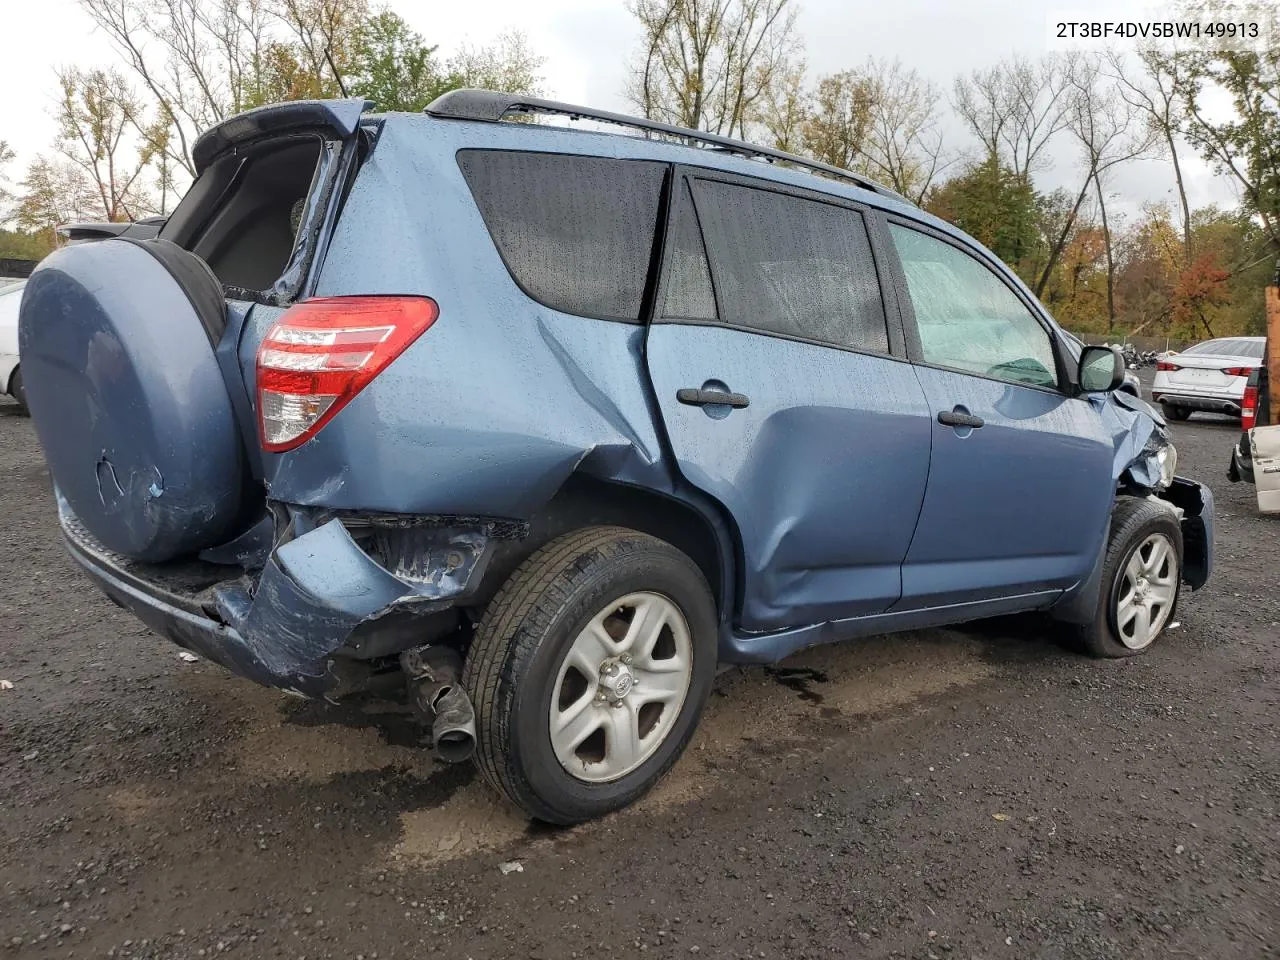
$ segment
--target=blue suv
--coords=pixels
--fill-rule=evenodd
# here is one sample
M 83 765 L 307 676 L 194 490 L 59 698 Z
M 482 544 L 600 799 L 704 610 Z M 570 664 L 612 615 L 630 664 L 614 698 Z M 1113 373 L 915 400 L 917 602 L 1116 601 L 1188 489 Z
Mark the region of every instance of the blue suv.
M 647 790 L 680 756 L 708 699 L 717 665 L 772 662 L 809 645 L 1026 611 L 1043 611 L 1088 652 L 1118 658 L 1147 650 L 1172 618 L 1181 585 L 1200 588 L 1211 572 L 1213 503 L 1205 486 L 1175 476 L 1176 455 L 1158 413 L 1122 390 L 1124 367 L 1114 349 L 1072 345 L 1017 277 L 980 245 L 881 186 L 848 172 L 742 142 L 571 105 L 484 91 L 453 91 L 419 115 L 371 113 L 363 100 L 274 104 L 223 122 L 194 145 L 197 179 L 155 240 L 116 239 L 58 250 L 35 271 L 22 298 L 20 344 L 32 417 L 47 455 L 68 550 L 109 597 L 174 642 L 261 684 L 330 699 L 403 678 L 444 760 L 471 758 L 495 788 L 538 819 L 571 824 L 626 805 Z M 541 118 L 587 120 L 593 130 Z

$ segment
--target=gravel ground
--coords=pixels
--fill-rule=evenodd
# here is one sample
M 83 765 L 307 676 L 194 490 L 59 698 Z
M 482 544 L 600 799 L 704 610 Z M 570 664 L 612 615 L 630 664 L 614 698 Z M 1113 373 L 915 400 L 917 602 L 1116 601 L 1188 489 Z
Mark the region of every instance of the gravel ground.
M 1174 427 L 1183 472 L 1210 482 L 1218 498 L 1218 569 L 1209 588 L 1183 600 L 1179 625 L 1150 655 L 1125 662 L 1096 662 L 1061 651 L 1034 619 L 888 637 L 805 653 L 776 668 L 722 674 L 703 729 L 673 774 L 635 809 L 565 832 L 532 825 L 496 803 L 469 769 L 434 764 L 402 706 L 369 702 L 339 708 L 287 698 L 178 657 L 177 650 L 107 602 L 77 574 L 59 547 L 48 479 L 29 422 L 0 400 L 0 540 L 0 676 L 14 685 L 0 692 L 0 956 L 387 958 L 435 954 L 460 958 L 689 957 L 1248 958 L 1280 956 L 1280 595 L 1263 585 L 1280 563 L 1279 521 L 1257 516 L 1251 486 L 1228 484 L 1223 473 L 1238 426 L 1199 417 Z

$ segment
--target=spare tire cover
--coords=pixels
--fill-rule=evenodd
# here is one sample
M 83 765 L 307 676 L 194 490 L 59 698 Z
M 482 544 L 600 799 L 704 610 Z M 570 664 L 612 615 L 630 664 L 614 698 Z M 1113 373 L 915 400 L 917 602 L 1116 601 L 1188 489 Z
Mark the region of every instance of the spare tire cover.
M 241 520 L 246 487 L 244 454 L 231 402 L 214 353 L 208 313 L 212 295 L 224 312 L 221 287 L 203 262 L 168 243 L 163 262 L 143 242 L 115 239 L 63 248 L 50 255 L 34 271 L 24 291 L 19 320 L 19 347 L 29 406 L 54 482 L 86 529 L 111 550 L 146 562 L 162 562 L 226 541 Z M 172 269 L 178 256 L 190 258 L 195 269 Z

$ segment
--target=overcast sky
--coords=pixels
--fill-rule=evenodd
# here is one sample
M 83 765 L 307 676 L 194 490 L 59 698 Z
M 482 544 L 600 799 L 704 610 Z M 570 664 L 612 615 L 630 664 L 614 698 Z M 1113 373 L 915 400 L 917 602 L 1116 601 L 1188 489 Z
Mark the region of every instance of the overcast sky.
M 1049 50 L 1049 22 L 1069 13 L 1073 19 L 1115 19 L 1126 4 L 1136 13 L 1144 9 L 1137 0 L 800 0 L 799 31 L 805 43 L 811 76 L 855 65 L 870 55 L 899 59 L 938 84 L 948 95 L 955 75 L 991 65 L 1016 51 L 1034 57 Z M 484 44 L 508 26 L 525 31 L 533 47 L 548 59 L 544 72 L 546 91 L 555 98 L 607 108 L 628 109 L 621 92 L 626 64 L 639 35 L 621 0 L 393 0 L 389 4 L 446 55 L 463 43 Z M 0 88 L 8 92 L 0 111 L 0 135 L 18 152 L 17 174 L 37 151 L 45 150 L 55 134 L 50 109 L 55 86 L 54 67 L 59 64 L 108 65 L 114 62 L 109 44 L 95 31 L 75 0 L 3 0 L 0 36 Z M 1172 176 L 1167 161 L 1150 159 L 1123 166 L 1108 186 L 1120 209 L 1135 213 L 1143 200 L 1174 200 Z M 1232 187 L 1187 150 L 1185 168 L 1192 205 L 1235 203 Z M 1038 181 L 1043 187 L 1077 186 L 1075 152 L 1066 137 L 1054 145 L 1050 165 Z M 948 115 L 949 144 L 970 146 Z

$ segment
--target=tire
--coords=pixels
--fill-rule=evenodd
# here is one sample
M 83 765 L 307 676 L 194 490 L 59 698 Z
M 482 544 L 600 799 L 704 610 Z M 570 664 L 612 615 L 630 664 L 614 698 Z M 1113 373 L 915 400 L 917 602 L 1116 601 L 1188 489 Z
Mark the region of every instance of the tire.
M 1161 404 L 1162 413 L 1167 420 L 1180 422 L 1188 420 L 1192 411 L 1186 408 L 1176 406 L 1169 404 Z
M 676 762 L 694 732 L 715 678 L 718 621 L 712 594 L 699 568 L 684 553 L 651 536 L 619 527 L 590 527 L 561 537 L 544 546 L 517 568 L 488 606 L 475 632 L 462 677 L 476 710 L 478 734 L 476 762 L 485 779 L 505 797 L 537 819 L 560 825 L 579 823 L 627 806 L 648 791 Z M 618 613 L 630 609 L 632 618 L 651 608 L 664 627 L 655 633 L 650 655 L 635 647 L 635 661 L 605 663 L 618 675 L 606 676 L 604 667 L 593 677 L 577 670 L 579 644 L 600 635 L 585 629 L 595 619 L 610 636 L 624 644 L 633 631 Z M 553 747 L 552 714 L 565 708 L 566 690 L 583 681 L 586 693 L 570 697 L 566 713 L 601 725 L 571 753 Z M 686 653 L 691 662 L 672 683 L 687 685 L 678 706 L 661 702 L 656 714 L 643 698 L 647 683 L 676 674 L 648 670 L 642 665 L 676 665 Z M 622 769 L 623 749 L 613 751 L 612 724 L 635 723 L 630 729 L 641 732 L 652 717 L 648 746 L 643 732 L 633 741 L 635 766 Z M 674 659 L 659 659 L 659 645 L 676 651 Z M 622 673 L 635 681 L 623 689 Z M 607 776 L 615 760 L 619 775 Z
M 25 387 L 22 379 L 21 368 L 16 368 L 11 377 L 9 387 L 9 392 L 11 396 L 16 402 L 22 414 L 29 416 L 29 412 Z
M 1120 498 L 1113 511 L 1107 554 L 1104 562 L 1097 614 L 1093 622 L 1076 628 L 1075 639 L 1077 646 L 1090 655 L 1101 658 L 1120 658 L 1138 655 L 1150 648 L 1175 615 L 1182 574 L 1183 545 L 1180 525 L 1176 514 L 1160 501 L 1136 498 Z M 1141 565 L 1152 540 L 1163 541 L 1168 549 L 1170 568 L 1163 578 L 1171 581 L 1170 600 L 1158 605 L 1153 598 L 1164 585 L 1152 576 L 1147 600 L 1140 604 L 1156 627 L 1144 640 L 1137 634 L 1140 623 L 1127 619 L 1121 604 L 1133 588 L 1130 562 Z M 1134 555 L 1143 552 L 1136 562 Z

